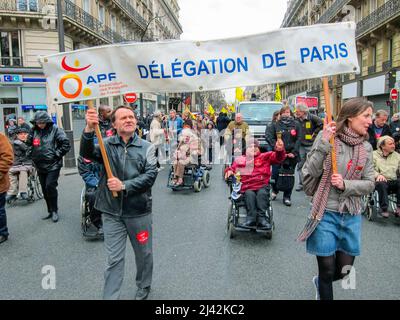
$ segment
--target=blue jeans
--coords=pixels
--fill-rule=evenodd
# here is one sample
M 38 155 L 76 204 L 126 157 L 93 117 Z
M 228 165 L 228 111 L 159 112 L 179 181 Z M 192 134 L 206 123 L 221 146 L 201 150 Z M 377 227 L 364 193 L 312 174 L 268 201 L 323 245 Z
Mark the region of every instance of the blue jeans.
M 8 237 L 9 233 L 8 232 L 7 224 L 7 220 L 5 208 L 6 198 L 6 192 L 2 193 L 0 193 L 0 236 L 3 236 Z

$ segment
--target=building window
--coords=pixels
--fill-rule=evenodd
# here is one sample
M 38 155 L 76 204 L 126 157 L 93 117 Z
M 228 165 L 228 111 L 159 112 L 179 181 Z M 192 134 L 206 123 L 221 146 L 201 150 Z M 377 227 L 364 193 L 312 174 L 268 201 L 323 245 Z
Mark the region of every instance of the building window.
M 103 6 L 99 4 L 98 12 L 99 20 L 101 23 L 105 24 L 105 11 L 104 6 Z
M 111 29 L 114 31 L 116 31 L 116 16 L 112 14 L 111 15 Z
M 38 0 L 17 0 L 18 11 L 23 11 L 38 12 Z
M 1 66 L 22 66 L 22 58 L 20 55 L 20 40 L 18 31 L 13 31 L 9 32 L 5 31 L 0 31 L 0 48 Z
M 90 13 L 90 0 L 83 0 L 83 10 L 88 13 Z

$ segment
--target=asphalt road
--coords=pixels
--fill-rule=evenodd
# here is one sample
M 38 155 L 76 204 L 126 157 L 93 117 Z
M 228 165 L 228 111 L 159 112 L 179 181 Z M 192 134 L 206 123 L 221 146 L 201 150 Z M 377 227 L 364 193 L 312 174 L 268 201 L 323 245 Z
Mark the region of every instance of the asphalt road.
M 305 244 L 294 242 L 303 225 L 309 209 L 308 201 L 303 192 L 294 192 L 292 207 L 283 206 L 281 194 L 273 204 L 276 227 L 272 240 L 265 239 L 261 234 L 241 233 L 233 240 L 226 235 L 226 222 L 228 203 L 228 189 L 222 180 L 220 167 L 216 165 L 211 172 L 212 176 L 211 186 L 199 193 L 189 192 L 173 192 L 166 187 L 167 169 L 161 171 L 153 188 L 154 274 L 150 299 L 180 300 L 225 299 L 313 299 L 315 295 L 311 280 L 317 272 L 316 258 L 305 253 Z M 46 214 L 43 200 L 30 204 L 21 203 L 7 210 L 10 239 L 0 246 L 0 299 L 102 299 L 103 273 L 106 259 L 102 242 L 83 240 L 80 228 L 80 194 L 83 184 L 79 175 L 61 176 L 59 183 L 60 221 L 56 224 L 40 218 Z M 344 290 L 338 282 L 334 284 L 335 299 L 400 299 L 400 249 L 400 219 L 392 218 L 371 223 L 363 218 L 362 253 L 356 260 L 356 288 Z M 125 279 L 121 299 L 133 299 L 135 294 L 135 266 L 133 252 L 128 242 Z M 41 271 L 47 265 L 54 266 L 56 275 L 56 289 L 42 289 L 42 281 L 46 274 Z

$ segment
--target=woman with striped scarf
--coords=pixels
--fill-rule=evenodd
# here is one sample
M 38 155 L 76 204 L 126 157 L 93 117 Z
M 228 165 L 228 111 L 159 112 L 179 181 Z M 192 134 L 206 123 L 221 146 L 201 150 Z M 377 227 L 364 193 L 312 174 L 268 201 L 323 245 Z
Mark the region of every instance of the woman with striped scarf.
M 344 278 L 350 271 L 355 259 L 360 253 L 361 225 L 361 196 L 370 194 L 374 189 L 375 184 L 372 153 L 372 146 L 369 144 L 367 130 L 372 121 L 373 104 L 361 98 L 355 98 L 346 102 L 342 108 L 336 122 L 325 123 L 324 130 L 318 134 L 302 170 L 303 178 L 307 175 L 320 180 L 312 202 L 312 209 L 306 225 L 298 237 L 298 241 L 306 241 L 307 252 L 316 256 L 318 264 L 318 276 L 313 277 L 313 282 L 316 288 L 316 299 L 333 300 L 332 282 Z M 334 172 L 332 164 L 332 148 L 329 141 L 333 135 L 337 162 L 337 172 Z

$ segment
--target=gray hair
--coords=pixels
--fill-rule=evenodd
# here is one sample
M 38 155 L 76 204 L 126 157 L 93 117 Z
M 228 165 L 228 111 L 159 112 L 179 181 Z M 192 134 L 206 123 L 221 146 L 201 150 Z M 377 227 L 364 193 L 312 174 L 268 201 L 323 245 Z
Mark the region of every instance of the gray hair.
M 389 116 L 388 112 L 382 109 L 380 110 L 378 110 L 375 114 L 376 117 L 384 116 L 388 117 Z
M 308 106 L 303 103 L 300 103 L 296 105 L 296 110 L 303 111 L 301 112 L 306 112 L 306 114 L 309 110 L 308 111 Z

